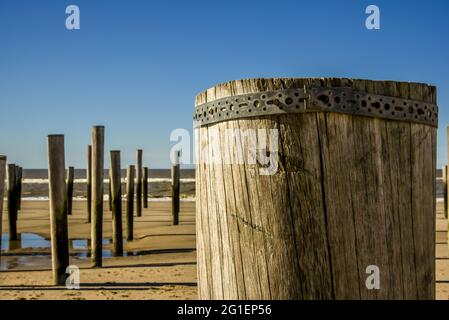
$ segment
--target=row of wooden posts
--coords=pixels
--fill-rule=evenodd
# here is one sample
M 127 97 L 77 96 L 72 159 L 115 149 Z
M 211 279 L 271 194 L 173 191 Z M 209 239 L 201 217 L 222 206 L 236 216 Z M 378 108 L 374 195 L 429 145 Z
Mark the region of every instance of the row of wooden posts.
M 66 182 L 64 135 L 48 135 L 48 168 L 51 236 L 52 260 L 53 279 L 55 285 L 64 285 L 67 276 L 66 269 L 69 265 L 68 215 L 72 214 L 72 206 L 74 179 L 74 168 L 69 166 Z M 103 126 L 94 126 L 92 132 L 92 145 L 88 147 L 87 186 L 87 219 L 91 226 L 91 258 L 94 267 L 102 267 L 102 261 L 104 170 L 104 144 L 105 130 Z M 137 166 L 129 165 L 127 169 L 126 208 L 126 239 L 129 241 L 133 240 L 134 226 L 134 196 L 136 197 L 136 217 L 142 217 L 142 208 L 148 208 L 148 168 L 142 168 L 142 150 L 137 150 Z M 120 151 L 113 149 L 110 153 L 109 186 L 109 205 L 112 212 L 113 254 L 117 256 L 123 255 L 122 204 L 121 169 Z M 11 164 L 8 168 L 8 214 L 11 240 L 17 239 L 17 212 L 20 208 L 22 168 Z M 179 225 L 180 191 L 180 177 L 179 152 L 176 152 L 175 161 L 172 167 L 172 209 L 173 225 Z M 5 175 L 6 157 L 0 155 L 0 181 L 5 181 Z M 1 229 L 4 185 L 0 183 L 0 233 Z

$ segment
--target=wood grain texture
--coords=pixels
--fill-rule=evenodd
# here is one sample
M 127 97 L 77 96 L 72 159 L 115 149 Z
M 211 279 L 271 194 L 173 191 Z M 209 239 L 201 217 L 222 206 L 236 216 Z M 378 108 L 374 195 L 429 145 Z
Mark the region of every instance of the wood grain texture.
M 244 118 L 196 128 L 197 238 L 199 293 L 200 299 L 434 299 L 435 272 L 434 268 L 435 160 L 436 129 L 427 125 L 338 113 L 315 112 L 310 113 Z M 209 89 L 196 97 L 196 105 L 235 95 L 283 89 L 317 86 L 330 87 L 348 87 L 371 93 L 420 100 L 436 104 L 435 88 L 429 85 L 402 82 L 323 78 L 319 79 L 252 79 L 228 82 Z M 261 163 L 248 161 L 239 163 L 233 160 L 252 151 L 247 142 L 252 136 L 259 144 L 269 139 L 268 132 L 273 129 L 279 132 L 278 171 L 272 175 L 260 175 Z M 380 290 L 369 290 L 365 284 L 367 277 L 367 266 L 376 265 L 380 270 Z M 246 135 L 228 134 L 241 129 Z M 266 129 L 265 136 L 257 134 L 259 129 Z

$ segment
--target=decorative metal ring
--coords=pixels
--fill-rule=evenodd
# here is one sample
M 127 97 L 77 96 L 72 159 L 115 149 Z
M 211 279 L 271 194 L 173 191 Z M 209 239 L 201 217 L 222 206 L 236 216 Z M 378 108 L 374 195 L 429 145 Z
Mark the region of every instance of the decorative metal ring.
M 363 92 L 355 91 L 350 88 L 339 88 L 314 87 L 309 89 L 292 89 L 253 93 L 227 97 L 197 106 L 193 117 L 195 128 L 204 126 L 224 121 L 245 118 L 293 113 L 316 112 L 334 112 L 380 118 L 400 121 L 404 121 L 424 124 L 436 127 L 438 126 L 438 109 L 437 105 L 420 101 Z

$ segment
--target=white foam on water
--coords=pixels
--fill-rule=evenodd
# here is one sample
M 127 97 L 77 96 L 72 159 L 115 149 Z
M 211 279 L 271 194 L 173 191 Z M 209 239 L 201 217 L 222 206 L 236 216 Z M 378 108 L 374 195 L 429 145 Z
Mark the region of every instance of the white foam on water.
M 21 201 L 49 201 L 49 197 L 25 197 L 21 199 L 23 200 Z M 162 197 L 158 198 L 148 198 L 149 203 L 150 202 L 171 202 L 172 198 L 168 197 Z M 197 198 L 191 197 L 187 197 L 189 198 L 181 198 L 180 201 L 183 202 L 195 202 Z M 74 197 L 73 200 L 76 201 L 87 201 L 87 199 L 83 197 Z M 106 195 L 105 194 L 104 199 L 106 201 L 108 200 L 108 196 Z M 125 196 L 122 200 L 126 200 Z
M 26 184 L 48 184 L 50 180 L 46 179 L 23 179 L 23 183 Z M 149 183 L 172 182 L 171 178 L 149 178 Z M 180 181 L 182 183 L 193 183 L 195 182 L 195 178 L 181 178 Z M 75 178 L 74 183 L 79 184 L 85 184 L 87 183 L 87 179 L 76 179 Z M 127 182 L 127 178 L 122 178 L 120 182 L 125 183 Z M 104 179 L 105 184 L 109 183 L 109 179 Z M 135 181 L 137 181 L 136 178 Z

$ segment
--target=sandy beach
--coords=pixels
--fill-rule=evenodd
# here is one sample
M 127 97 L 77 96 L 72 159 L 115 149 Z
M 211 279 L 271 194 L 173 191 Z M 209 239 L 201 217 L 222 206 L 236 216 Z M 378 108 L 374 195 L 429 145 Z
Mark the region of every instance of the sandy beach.
M 68 290 L 64 287 L 52 287 L 50 248 L 17 248 L 3 253 L 2 265 L 8 265 L 10 270 L 0 271 L 0 299 L 87 299 L 91 300 L 128 299 L 197 299 L 194 202 L 181 202 L 180 226 L 171 226 L 171 202 L 149 202 L 149 209 L 144 209 L 142 218 L 135 218 L 135 241 L 124 243 L 124 249 L 128 257 L 107 257 L 103 259 L 103 268 L 90 268 L 90 260 L 82 248 L 70 248 L 70 265 L 77 265 L 80 269 L 81 290 Z M 23 201 L 18 223 L 18 232 L 24 234 L 31 233 L 49 239 L 50 235 L 48 205 L 48 201 Z M 79 242 L 90 238 L 90 224 L 86 223 L 85 201 L 75 201 L 73 215 L 69 217 L 69 239 Z M 105 202 L 104 223 L 105 255 L 107 256 L 111 246 L 110 242 L 112 225 L 111 214 Z M 8 232 L 7 214 L 4 214 L 3 234 Z
M 125 252 L 130 256 L 120 257 L 105 257 L 103 268 L 90 268 L 90 258 L 82 256 L 86 252 L 79 248 L 71 248 L 71 263 L 80 267 L 81 290 L 69 290 L 51 285 L 50 256 L 50 248 L 19 248 L 6 252 L 2 259 L 2 265 L 9 264 L 10 270 L 0 271 L 0 299 L 77 299 L 81 300 L 154 299 L 197 299 L 194 202 L 181 202 L 181 225 L 171 227 L 170 202 L 150 202 L 148 209 L 144 209 L 143 217 L 135 219 L 135 241 L 125 243 Z M 438 201 L 436 223 L 436 299 L 449 300 L 449 251 L 447 243 L 447 234 L 448 222 L 442 214 L 442 203 Z M 22 210 L 19 215 L 19 233 L 33 233 L 49 239 L 48 205 L 47 201 L 24 201 Z M 74 215 L 69 217 L 69 238 L 76 241 L 90 238 L 90 225 L 86 222 L 84 201 L 74 201 Z M 105 202 L 104 227 L 104 238 L 111 238 L 111 215 Z M 6 216 L 4 218 L 4 233 L 8 233 Z M 107 243 L 104 248 L 106 253 L 112 246 Z M 22 266 L 19 261 L 25 262 Z

